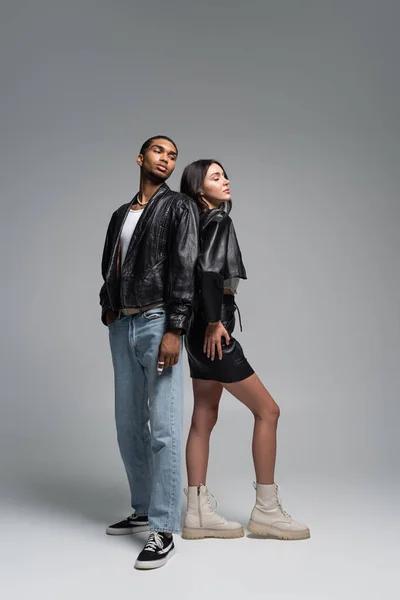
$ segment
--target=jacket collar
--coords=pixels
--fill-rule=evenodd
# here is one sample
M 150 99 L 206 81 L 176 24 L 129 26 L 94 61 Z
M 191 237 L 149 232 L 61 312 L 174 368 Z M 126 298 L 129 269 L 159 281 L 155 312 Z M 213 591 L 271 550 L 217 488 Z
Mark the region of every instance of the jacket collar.
M 213 220 L 216 215 L 223 213 L 230 214 L 232 207 L 232 203 L 229 199 L 228 201 L 224 201 L 219 204 L 217 208 L 210 209 L 203 212 L 201 218 L 203 226 L 212 220 Z
M 169 186 L 165 183 L 163 183 L 157 190 L 149 200 L 146 205 L 146 207 L 150 205 L 153 201 L 160 197 L 165 192 L 170 190 Z M 138 199 L 139 192 L 137 192 L 133 198 L 129 206 L 130 210 L 132 206 L 137 203 Z
M 128 262 L 143 235 L 145 228 L 150 216 L 153 214 L 155 206 L 155 202 L 163 195 L 170 190 L 169 186 L 164 182 L 153 195 L 143 209 L 143 213 L 134 231 L 127 250 L 125 261 Z M 137 193 L 130 204 L 124 216 L 124 219 L 120 231 L 120 236 L 126 218 L 131 208 L 137 201 L 138 193 Z
M 219 204 L 218 209 L 219 210 L 220 210 L 227 213 L 228 214 L 231 212 L 232 208 L 232 204 L 231 200 L 226 200 Z

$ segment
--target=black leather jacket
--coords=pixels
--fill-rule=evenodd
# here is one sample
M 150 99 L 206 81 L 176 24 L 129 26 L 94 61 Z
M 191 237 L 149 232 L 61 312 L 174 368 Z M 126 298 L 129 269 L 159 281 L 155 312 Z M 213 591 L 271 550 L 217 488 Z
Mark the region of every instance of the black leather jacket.
M 117 311 L 123 308 L 139 308 L 161 302 L 165 303 L 167 311 L 167 330 L 180 329 L 186 331 L 192 311 L 195 289 L 194 281 L 196 260 L 198 255 L 198 231 L 199 215 L 195 202 L 186 195 L 171 191 L 167 185 L 163 184 L 147 204 L 134 231 L 122 268 L 120 264 L 120 235 L 130 208 L 137 200 L 137 196 L 130 202 L 121 206 L 111 217 L 104 246 L 102 262 L 102 274 L 104 283 L 100 291 L 100 302 L 102 309 L 102 322 L 106 324 L 105 317 L 107 310 Z
M 200 216 L 200 250 L 196 273 L 197 288 L 200 298 L 200 306 L 204 319 L 208 322 L 215 322 L 221 320 L 221 310 L 223 298 L 224 280 L 229 278 L 238 277 L 242 279 L 247 279 L 246 271 L 244 266 L 240 249 L 232 220 L 229 215 L 232 205 L 230 201 L 225 201 L 216 209 L 204 211 Z

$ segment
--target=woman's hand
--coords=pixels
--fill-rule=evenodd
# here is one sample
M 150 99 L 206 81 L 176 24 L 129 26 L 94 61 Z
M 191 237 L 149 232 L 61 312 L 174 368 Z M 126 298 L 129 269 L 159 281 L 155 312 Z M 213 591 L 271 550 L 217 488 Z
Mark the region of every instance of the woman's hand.
M 215 359 L 216 349 L 220 361 L 223 357 L 221 341 L 222 338 L 224 338 L 227 345 L 230 341 L 230 337 L 227 331 L 221 321 L 214 323 L 208 323 L 205 334 L 203 350 L 212 361 Z

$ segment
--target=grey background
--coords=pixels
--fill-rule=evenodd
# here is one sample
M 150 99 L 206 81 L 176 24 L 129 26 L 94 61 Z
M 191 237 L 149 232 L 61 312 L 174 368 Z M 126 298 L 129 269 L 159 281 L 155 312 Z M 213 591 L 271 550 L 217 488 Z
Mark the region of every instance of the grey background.
M 231 179 L 235 222 L 249 278 L 238 290 L 245 331 L 237 333 L 254 367 L 281 408 L 277 478 L 286 490 L 291 512 L 307 521 L 330 512 L 322 502 L 343 503 L 342 490 L 365 485 L 392 502 L 398 478 L 400 287 L 398 270 L 400 206 L 399 197 L 399 3 L 392 1 L 249 1 L 245 3 L 175 0 L 168 2 L 86 1 L 53 2 L 1 2 L 0 34 L 1 236 L 1 300 L 2 330 L 0 450 L 1 492 L 7 507 L 13 506 L 27 515 L 33 506 L 42 507 L 45 515 L 58 510 L 98 518 L 97 528 L 129 510 L 126 483 L 115 440 L 113 420 L 113 386 L 107 332 L 99 320 L 100 257 L 106 228 L 112 211 L 133 196 L 138 186 L 137 152 L 144 139 L 160 132 L 175 138 L 181 154 L 170 186 L 177 187 L 183 166 L 196 158 L 213 156 L 222 161 Z M 251 415 L 231 397 L 224 395 L 219 423 L 213 435 L 209 484 L 235 517 L 239 504 L 245 519 L 252 505 Z M 185 435 L 189 424 L 192 402 L 190 381 L 187 375 L 185 392 Z M 324 500 L 315 501 L 308 487 L 333 490 Z M 7 508 L 2 515 L 3 526 L 18 521 Z

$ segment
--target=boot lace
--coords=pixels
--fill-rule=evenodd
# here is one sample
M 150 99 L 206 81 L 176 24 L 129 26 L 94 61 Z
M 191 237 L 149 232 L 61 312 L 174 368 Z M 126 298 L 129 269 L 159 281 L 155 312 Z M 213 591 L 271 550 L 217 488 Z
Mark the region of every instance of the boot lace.
M 218 502 L 214 495 L 212 494 L 206 486 L 204 486 L 207 490 L 207 501 L 211 509 L 211 510 L 215 511 L 218 507 Z M 188 496 L 188 488 L 184 488 L 184 490 L 183 490 L 185 495 Z M 214 502 L 214 506 L 212 506 L 210 500 L 210 496 L 211 496 Z
M 278 506 L 281 511 L 283 515 L 292 520 L 292 516 L 284 509 L 282 504 L 281 497 L 280 489 L 278 485 L 279 484 L 274 484 L 275 490 L 275 494 Z M 257 486 L 256 482 L 253 482 L 253 486 L 256 491 Z
M 216 512 L 217 509 L 219 505 L 217 500 L 216 497 L 207 489 L 207 502 L 212 512 L 218 517 L 219 521 L 219 523 L 224 524 L 227 522 L 225 518 L 221 515 Z M 212 503 L 211 501 L 211 497 L 213 501 Z
M 217 500 L 215 496 L 210 492 L 207 486 L 203 486 L 207 488 L 207 502 L 210 508 L 215 513 L 219 505 Z M 185 495 L 188 496 L 188 488 L 185 488 L 184 491 Z M 220 515 L 218 515 L 225 523 L 226 519 Z M 212 504 L 210 500 L 210 496 L 213 500 L 214 507 Z
M 288 518 L 292 519 L 292 516 L 284 509 L 282 505 L 280 489 L 278 485 L 276 483 L 275 485 L 275 490 L 277 502 L 280 509 L 284 516 L 288 517 Z
M 215 512 L 218 507 L 218 502 L 216 498 L 207 488 L 207 500 L 209 507 L 210 505 L 211 510 Z M 212 497 L 214 506 L 212 506 L 212 504 L 210 500 Z
M 159 549 L 163 549 L 163 544 L 162 539 L 160 534 L 156 532 L 152 532 L 149 536 L 148 540 L 144 548 L 145 551 L 149 551 L 154 552 L 159 548 Z

